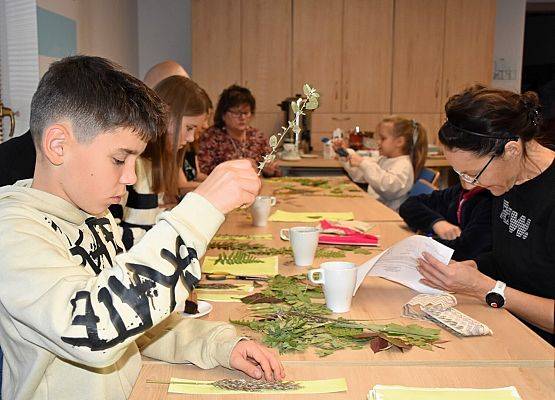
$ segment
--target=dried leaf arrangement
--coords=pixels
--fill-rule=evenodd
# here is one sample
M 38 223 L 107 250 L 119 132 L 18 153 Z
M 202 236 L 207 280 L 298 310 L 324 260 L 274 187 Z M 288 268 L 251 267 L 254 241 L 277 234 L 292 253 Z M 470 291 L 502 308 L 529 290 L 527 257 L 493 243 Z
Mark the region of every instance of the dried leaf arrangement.
M 340 318 L 336 319 L 328 317 L 331 312 L 322 304 L 313 302 L 315 298 L 324 298 L 320 288 L 311 286 L 302 276 L 285 277 L 278 275 L 268 281 L 268 286 L 258 294 L 248 296 L 241 301 L 249 304 L 250 316 L 253 319 L 231 320 L 234 324 L 244 326 L 263 334 L 263 343 L 275 348 L 281 353 L 304 351 L 312 346 L 320 357 L 328 356 L 338 350 L 349 348 L 360 349 L 369 344 L 371 349 L 376 352 L 396 347 L 402 351 L 415 346 L 430 350 L 439 343 L 439 329 L 425 328 L 415 324 L 405 326 L 393 323 L 385 325 L 374 324 Z
M 225 283 L 198 283 L 195 287 L 195 289 L 200 289 L 219 290 L 223 290 L 238 289 L 239 287 L 238 285 Z
M 324 180 L 301 178 L 295 178 L 299 180 L 291 182 L 301 183 L 301 187 L 289 183 L 273 190 L 273 195 L 292 195 L 315 196 L 319 196 L 349 198 L 364 197 L 360 194 L 353 194 L 345 193 L 345 191 L 350 192 L 361 192 L 355 188 L 348 188 L 346 184 L 340 182 L 337 186 L 331 187 L 328 181 Z M 318 190 L 320 189 L 324 189 L 324 191 Z
M 209 249 L 232 250 L 262 256 L 285 255 L 292 256 L 292 251 L 290 247 L 272 248 L 259 243 L 242 241 L 228 240 L 219 241 L 215 240 L 210 243 Z M 334 250 L 327 248 L 318 248 L 316 254 L 316 258 L 343 258 L 347 255 L 343 250 Z
M 217 381 L 207 382 L 181 382 L 177 381 L 173 382 L 168 382 L 152 380 L 147 380 L 147 383 L 166 384 L 202 385 L 207 386 L 213 386 L 220 389 L 236 391 L 256 392 L 265 391 L 285 391 L 296 390 L 302 388 L 301 384 L 294 381 L 280 381 L 272 382 L 261 380 L 229 379 L 222 379 Z
M 306 115 L 304 111 L 307 110 L 314 110 L 318 108 L 318 99 L 320 96 L 318 92 L 307 84 L 303 84 L 303 91 L 305 98 L 301 97 L 296 100 L 291 102 L 291 108 L 295 116 L 294 120 L 288 121 L 288 127 L 283 126 L 282 131 L 274 135 L 269 138 L 269 144 L 272 151 L 264 156 L 258 167 L 258 175 L 260 175 L 266 164 L 273 162 L 275 159 L 275 153 L 279 145 L 289 132 L 294 132 L 295 136 L 295 143 L 299 143 L 298 137 L 301 131 L 299 123 L 301 115 Z
M 272 240 L 274 235 L 270 234 L 262 234 L 242 235 L 222 234 L 218 234 L 213 237 L 213 240 L 217 241 L 234 240 L 240 241 L 259 240 Z
M 355 254 L 371 255 L 372 254 L 372 250 L 370 250 L 367 248 L 359 246 L 353 245 L 335 245 L 335 249 L 336 248 L 343 251 L 352 252 Z
M 234 251 L 230 253 L 220 253 L 214 264 L 214 265 L 223 264 L 227 264 L 229 265 L 236 264 L 264 263 L 263 261 L 251 254 L 241 251 Z
M 278 178 L 273 178 L 269 181 L 274 182 L 284 182 L 291 183 L 289 182 L 298 183 L 303 186 L 317 187 L 324 188 L 330 188 L 329 179 L 302 178 L 296 177 L 280 177 Z

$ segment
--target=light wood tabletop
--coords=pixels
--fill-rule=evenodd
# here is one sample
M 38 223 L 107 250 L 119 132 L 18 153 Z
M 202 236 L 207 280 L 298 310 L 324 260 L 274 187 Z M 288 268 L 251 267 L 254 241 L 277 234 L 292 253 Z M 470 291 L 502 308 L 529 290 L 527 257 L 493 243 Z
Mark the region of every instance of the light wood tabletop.
M 403 219 L 394 211 L 371 197 L 346 177 L 325 177 L 329 184 L 329 188 L 325 189 L 303 185 L 299 182 L 305 181 L 310 178 L 291 178 L 273 179 L 264 181 L 261 193 L 268 195 L 276 195 L 277 204 L 274 210 L 279 209 L 292 212 L 334 212 L 353 211 L 356 220 L 371 222 L 399 222 Z M 247 231 L 253 228 L 248 220 L 237 219 L 236 215 L 241 213 L 248 214 L 247 210 L 243 209 L 233 213 L 222 228 L 227 230 L 230 225 L 234 229 L 238 228 Z M 341 194 L 332 193 L 333 189 L 342 190 Z M 298 192 L 288 190 L 287 187 L 294 187 Z
M 324 159 L 321 153 L 313 153 L 306 158 L 302 158 L 299 160 L 278 160 L 280 166 L 290 168 L 343 168 L 337 158 L 331 159 Z M 443 155 L 434 155 L 427 158 L 425 165 L 427 167 L 450 167 L 450 166 Z
M 483 301 L 462 295 L 455 295 L 458 302 L 457 309 L 489 326 L 494 334 L 489 336 L 462 338 L 442 329 L 441 336 L 446 341 L 432 351 L 414 348 L 407 351 L 391 350 L 374 353 L 368 348 L 360 350 L 342 350 L 321 359 L 312 351 L 281 355 L 289 379 L 303 380 L 347 377 L 349 392 L 318 396 L 318 398 L 348 399 L 363 398 L 374 384 L 391 384 L 438 387 L 489 387 L 516 386 L 524 399 L 546 399 L 553 395 L 553 348 L 506 310 L 487 307 Z M 370 255 L 347 252 L 344 260 L 359 264 L 402 239 L 412 234 L 401 221 L 398 215 L 361 191 L 346 191 L 342 193 L 361 195 L 363 197 L 325 197 L 330 188 L 324 188 L 315 196 L 277 194 L 278 204 L 273 208 L 289 211 L 354 211 L 356 219 L 361 219 L 375 224 L 369 232 L 380 236 L 380 248 L 370 248 Z M 379 324 L 393 322 L 405 324 L 417 323 L 427 327 L 438 327 L 431 323 L 401 317 L 403 305 L 418 293 L 400 285 L 380 278 L 368 277 L 354 297 L 351 311 L 340 316 L 347 318 L 369 320 Z M 206 371 L 193 366 L 167 364 L 150 360 L 146 360 L 131 399 L 177 399 L 183 395 L 167 395 L 167 385 L 146 384 L 146 379 L 168 380 L 173 377 L 208 380 L 244 376 L 222 368 Z M 269 222 L 266 227 L 252 227 L 247 209 L 230 213 L 218 234 L 272 234 L 272 240 L 259 241 L 269 247 L 282 247 L 290 245 L 279 238 L 280 228 L 307 224 L 295 223 Z M 222 321 L 247 317 L 247 307 L 241 303 L 214 302 L 212 312 L 201 318 Z M 279 256 L 279 273 L 286 275 L 306 273 L 307 269 L 295 266 L 290 256 Z M 264 182 L 262 193 L 271 194 L 277 189 L 293 183 L 286 180 Z M 329 186 L 348 185 L 344 178 L 334 178 Z M 254 337 L 258 335 L 245 328 L 239 328 L 241 333 Z M 228 398 L 261 398 L 257 396 L 233 395 Z M 312 267 L 316 266 L 327 259 L 316 259 Z M 211 249 L 206 254 L 217 255 L 219 250 Z M 295 182 L 296 187 L 307 187 Z M 303 394 L 303 398 L 316 397 Z M 202 396 L 208 399 L 215 397 Z
M 220 367 L 210 370 L 202 370 L 192 365 L 173 365 L 154 363 L 144 365 L 129 400 L 142 400 L 149 399 L 156 400 L 201 399 L 205 400 L 224 399 L 312 399 L 366 399 L 369 390 L 376 385 L 398 385 L 418 387 L 488 388 L 514 386 L 524 400 L 545 400 L 554 398 L 555 393 L 553 368 L 545 367 L 536 368 L 500 367 L 477 367 L 389 366 L 363 366 L 346 363 L 331 365 L 309 362 L 285 362 L 286 380 L 313 380 L 337 378 L 345 378 L 347 382 L 347 392 L 311 395 L 296 395 L 292 394 L 275 396 L 240 393 L 242 394 L 221 396 L 209 395 L 188 395 L 167 393 L 168 384 L 147 383 L 147 379 L 168 382 L 172 377 L 179 378 L 211 381 L 221 379 L 234 379 L 244 378 L 243 374 Z

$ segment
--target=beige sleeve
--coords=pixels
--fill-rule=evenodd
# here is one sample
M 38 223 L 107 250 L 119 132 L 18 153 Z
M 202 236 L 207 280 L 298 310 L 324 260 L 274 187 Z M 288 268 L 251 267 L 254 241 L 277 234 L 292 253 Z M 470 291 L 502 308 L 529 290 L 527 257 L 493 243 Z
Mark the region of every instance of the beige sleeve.
M 158 224 L 151 229 L 138 244 L 114 257 L 111 268 L 105 268 L 95 275 L 85 270 L 76 258 L 68 257 L 68 249 L 45 223 L 25 217 L 19 208 L 9 215 L 0 215 L 0 235 L 3 251 L 0 255 L 0 277 L 3 283 L 0 300 L 22 337 L 62 358 L 89 366 L 100 367 L 111 365 L 120 358 L 130 344 L 147 330 L 165 320 L 174 309 L 182 309 L 190 289 L 201 278 L 200 261 L 209 242 L 224 220 L 224 215 L 200 195 L 192 193 L 170 212 L 163 213 Z M 227 360 L 220 360 L 232 345 L 229 341 L 234 333 L 233 329 L 225 326 L 217 328 L 204 325 L 184 323 L 177 338 L 190 345 L 191 350 L 182 349 L 181 356 L 204 365 Z M 208 343 L 214 338 L 218 338 L 214 344 Z
M 401 161 L 397 162 L 387 169 L 382 168 L 376 161 L 367 158 L 360 164 L 359 168 L 363 175 L 364 179 L 375 192 L 382 198 L 387 199 L 397 198 L 404 195 L 411 189 L 413 182 L 412 164 Z
M 350 177 L 354 182 L 362 183 L 366 183 L 363 172 L 362 171 L 359 167 L 355 167 L 351 166 L 349 162 L 343 158 L 344 159 L 340 158 L 339 160 L 341 164 Z
M 137 340 L 138 345 L 145 356 L 172 363 L 179 363 L 190 362 L 201 368 L 212 368 L 220 365 L 230 369 L 230 356 L 234 347 L 242 338 L 237 336 L 235 327 L 228 323 L 217 322 L 183 318 L 178 313 L 173 313 L 165 322 L 151 329 Z

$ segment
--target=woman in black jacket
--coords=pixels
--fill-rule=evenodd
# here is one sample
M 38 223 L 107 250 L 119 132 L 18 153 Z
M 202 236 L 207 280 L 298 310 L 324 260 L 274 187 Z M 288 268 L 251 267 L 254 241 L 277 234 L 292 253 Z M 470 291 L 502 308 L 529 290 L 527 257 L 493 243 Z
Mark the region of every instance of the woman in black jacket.
M 447 120 L 438 133 L 448 161 L 464 182 L 488 189 L 495 197 L 492 204 L 492 226 L 493 242 L 492 251 L 484 254 L 473 260 L 443 264 L 429 254 L 424 253 L 419 263 L 419 270 L 424 277 L 423 282 L 430 286 L 470 295 L 480 299 L 492 307 L 505 307 L 525 322 L 548 341 L 553 343 L 555 294 L 555 153 L 536 140 L 540 125 L 538 96 L 531 92 L 520 94 L 476 85 L 450 98 L 445 107 Z

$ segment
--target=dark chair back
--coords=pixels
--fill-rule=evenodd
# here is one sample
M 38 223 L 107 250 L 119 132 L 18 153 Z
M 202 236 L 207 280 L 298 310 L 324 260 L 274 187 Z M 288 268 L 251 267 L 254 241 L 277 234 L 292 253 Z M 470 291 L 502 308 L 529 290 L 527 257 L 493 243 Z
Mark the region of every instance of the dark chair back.
M 422 194 L 429 194 L 433 192 L 436 188 L 426 181 L 422 179 L 419 179 L 419 180 L 415 182 L 413 186 L 409 192 L 409 197 L 416 196 Z
M 423 168 L 418 178 L 428 182 L 434 186 L 436 186 L 440 174 L 439 172 L 429 168 Z

